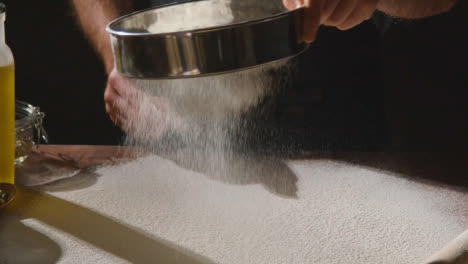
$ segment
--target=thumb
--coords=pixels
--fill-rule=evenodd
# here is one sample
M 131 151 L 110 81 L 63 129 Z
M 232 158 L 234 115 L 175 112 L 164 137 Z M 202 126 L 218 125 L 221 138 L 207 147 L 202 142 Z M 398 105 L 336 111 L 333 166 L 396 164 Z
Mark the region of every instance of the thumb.
M 304 16 L 304 24 L 303 41 L 310 43 L 315 41 L 320 25 L 321 12 L 323 8 L 325 0 L 305 0 L 304 7 L 305 5 Z
M 304 1 L 308 1 L 306 0 L 283 0 L 283 4 L 286 8 L 290 10 L 294 10 L 304 6 Z

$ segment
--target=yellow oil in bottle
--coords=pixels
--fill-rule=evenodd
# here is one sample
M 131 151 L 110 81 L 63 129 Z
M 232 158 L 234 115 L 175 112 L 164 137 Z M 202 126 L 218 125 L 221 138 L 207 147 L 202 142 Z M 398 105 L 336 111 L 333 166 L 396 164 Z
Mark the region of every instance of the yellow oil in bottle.
M 0 183 L 9 183 L 14 184 L 15 174 L 15 99 L 15 88 L 14 65 L 9 65 L 7 66 L 0 66 Z

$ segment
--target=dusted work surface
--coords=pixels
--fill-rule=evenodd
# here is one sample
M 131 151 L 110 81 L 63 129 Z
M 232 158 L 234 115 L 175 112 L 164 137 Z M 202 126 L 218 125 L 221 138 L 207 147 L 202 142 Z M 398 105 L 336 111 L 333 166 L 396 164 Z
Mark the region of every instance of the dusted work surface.
M 40 162 L 40 157 L 32 157 L 31 162 L 39 162 L 43 177 L 48 169 L 56 169 L 67 176 L 60 180 L 49 177 L 45 185 L 20 188 L 18 197 L 8 209 L 0 213 L 0 263 L 275 263 L 422 263 L 468 228 L 468 193 L 466 187 L 445 184 L 422 177 L 425 169 L 408 168 L 414 159 L 426 167 L 434 166 L 432 159 L 410 158 L 421 154 L 406 154 L 401 159 L 392 154 L 375 154 L 311 155 L 306 159 L 285 161 L 268 158 L 234 159 L 228 174 L 222 177 L 200 173 L 184 168 L 181 160 L 177 163 L 157 156 L 148 156 L 118 164 L 115 157 L 122 158 L 124 153 L 113 147 L 52 147 L 42 148 L 42 153 L 48 157 L 46 162 Z M 24 178 L 35 173 L 32 166 L 19 170 L 18 180 L 24 184 L 36 185 Z M 454 169 L 441 168 L 449 178 L 454 176 Z M 61 160 L 52 165 L 55 152 Z M 108 162 L 113 165 L 92 167 L 98 164 Z

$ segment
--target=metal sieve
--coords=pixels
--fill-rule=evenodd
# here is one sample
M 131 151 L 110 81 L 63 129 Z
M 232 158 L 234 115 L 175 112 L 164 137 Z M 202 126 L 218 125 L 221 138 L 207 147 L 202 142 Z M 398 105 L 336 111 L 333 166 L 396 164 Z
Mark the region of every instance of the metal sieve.
M 288 59 L 300 53 L 308 48 L 308 44 L 301 40 L 303 13 L 303 8 L 290 11 L 284 7 L 281 0 L 260 0 L 256 1 L 248 0 L 224 0 L 232 19 L 229 23 L 212 25 L 199 28 L 184 28 L 178 31 L 166 32 L 150 32 L 150 27 L 159 21 L 171 19 L 175 22 L 182 20 L 189 10 L 204 10 L 202 17 L 207 16 L 219 16 L 219 10 L 214 10 L 217 6 L 212 4 L 213 10 L 209 10 L 210 6 L 206 2 L 219 0 L 204 0 L 192 2 L 186 2 L 161 6 L 136 12 L 119 18 L 108 25 L 106 30 L 110 33 L 116 68 L 122 75 L 135 78 L 152 79 L 183 78 L 219 74 L 258 66 L 277 61 Z

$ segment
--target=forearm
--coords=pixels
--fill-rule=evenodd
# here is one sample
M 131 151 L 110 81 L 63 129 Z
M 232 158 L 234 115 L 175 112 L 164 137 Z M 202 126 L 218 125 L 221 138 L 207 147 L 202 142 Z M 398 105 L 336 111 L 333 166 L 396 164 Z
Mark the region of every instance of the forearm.
M 379 0 L 377 5 L 377 9 L 387 14 L 394 16 L 403 18 L 412 19 L 427 17 L 432 16 L 449 11 L 452 7 L 456 4 L 457 0 Z
M 114 65 L 113 58 L 109 36 L 105 29 L 106 25 L 112 20 L 133 10 L 132 1 L 126 0 L 72 0 L 76 13 L 77 18 L 84 32 L 95 49 L 102 59 L 104 63 L 107 73 L 110 73 Z

